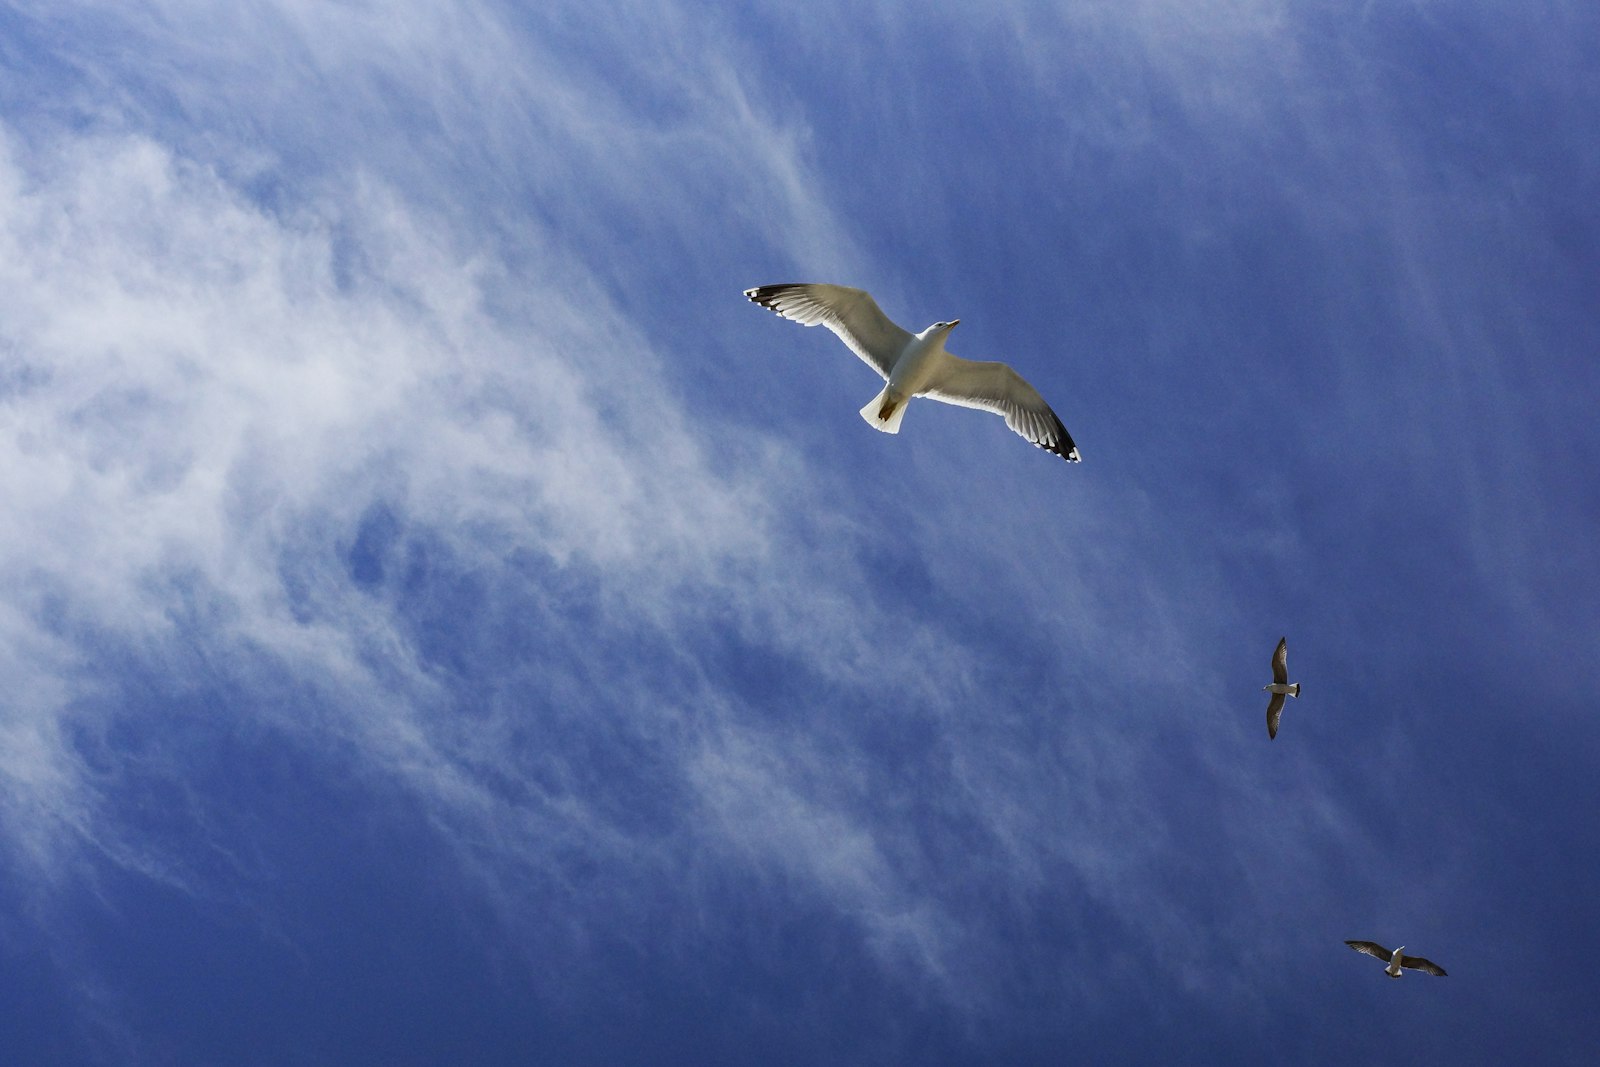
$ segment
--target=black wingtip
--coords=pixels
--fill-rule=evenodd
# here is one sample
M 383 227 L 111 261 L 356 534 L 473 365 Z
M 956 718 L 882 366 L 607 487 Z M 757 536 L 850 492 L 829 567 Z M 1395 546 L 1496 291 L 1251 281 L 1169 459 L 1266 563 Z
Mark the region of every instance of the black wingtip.
M 808 283 L 779 283 L 763 285 L 744 290 L 744 295 L 755 303 L 778 296 L 795 289 L 805 288 Z
M 768 309 L 779 315 L 783 314 L 775 305 L 775 301 L 787 293 L 793 290 L 804 288 L 806 283 L 782 283 L 758 286 L 745 290 L 744 294 L 751 302 Z
M 1044 444 L 1040 446 L 1070 463 L 1081 463 L 1081 456 L 1077 447 L 1070 434 L 1054 411 L 1047 408 L 1052 422 L 1056 438 L 1055 444 Z

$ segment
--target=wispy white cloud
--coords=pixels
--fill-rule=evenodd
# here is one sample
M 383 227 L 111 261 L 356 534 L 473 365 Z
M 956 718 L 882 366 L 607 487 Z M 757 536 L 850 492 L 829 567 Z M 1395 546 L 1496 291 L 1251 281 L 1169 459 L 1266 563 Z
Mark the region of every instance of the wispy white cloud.
M 343 221 L 362 228 L 368 273 L 340 286 L 327 222 L 287 227 L 244 202 L 212 173 L 139 138 L 87 138 L 24 169 L 8 160 L 5 232 L 10 404 L 8 490 L 21 506 L 12 512 L 6 584 L 36 616 L 52 603 L 67 618 L 139 643 L 172 635 L 174 583 L 191 582 L 212 605 L 229 638 L 363 679 L 359 648 L 392 630 L 384 612 L 344 589 L 325 558 L 312 564 L 313 585 L 291 594 L 280 578 L 286 551 L 330 555 L 373 501 L 387 499 L 453 534 L 457 550 L 483 554 L 512 550 L 536 530 L 538 548 L 554 558 L 645 571 L 665 553 L 681 568 L 758 550 L 761 515 L 736 499 L 737 486 L 698 479 L 697 448 L 671 410 L 652 406 L 649 376 L 626 364 L 642 343 L 600 305 L 543 301 L 538 333 L 520 334 L 486 315 L 475 266 L 411 221 L 380 188 L 368 188 Z M 579 352 L 609 353 L 577 370 L 557 351 L 563 340 Z

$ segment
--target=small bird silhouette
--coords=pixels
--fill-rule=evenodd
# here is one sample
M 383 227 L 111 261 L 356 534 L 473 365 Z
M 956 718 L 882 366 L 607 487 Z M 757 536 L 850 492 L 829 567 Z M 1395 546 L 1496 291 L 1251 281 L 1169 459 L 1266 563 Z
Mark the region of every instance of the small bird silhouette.
M 1270 739 L 1274 739 L 1277 732 L 1286 694 L 1298 698 L 1301 686 L 1297 683 L 1292 684 L 1288 683 L 1286 637 L 1280 639 L 1271 661 L 1274 682 L 1262 688 L 1272 694 L 1267 710 L 1267 725 Z
M 1372 956 L 1386 963 L 1385 973 L 1392 978 L 1400 979 L 1402 968 L 1416 970 L 1435 976 L 1447 976 L 1444 969 L 1424 958 L 1403 955 L 1403 946 L 1391 951 L 1374 942 L 1358 940 L 1345 940 L 1346 944 L 1356 951 Z

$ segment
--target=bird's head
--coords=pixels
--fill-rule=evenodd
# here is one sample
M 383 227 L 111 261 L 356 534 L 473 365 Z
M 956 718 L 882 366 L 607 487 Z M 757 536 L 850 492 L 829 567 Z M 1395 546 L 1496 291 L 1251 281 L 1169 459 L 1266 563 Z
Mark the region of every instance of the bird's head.
M 926 329 L 923 333 L 923 337 L 930 337 L 948 334 L 955 326 L 959 324 L 960 319 L 937 322 Z

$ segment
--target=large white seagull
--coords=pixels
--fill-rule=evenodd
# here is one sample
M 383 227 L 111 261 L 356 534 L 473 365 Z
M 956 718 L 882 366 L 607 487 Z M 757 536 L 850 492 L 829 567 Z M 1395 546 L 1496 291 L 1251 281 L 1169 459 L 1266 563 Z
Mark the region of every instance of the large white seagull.
M 1012 430 L 1034 444 L 1072 463 L 1080 460 L 1079 451 L 1057 415 L 1030 384 L 1005 363 L 966 361 L 944 350 L 947 335 L 960 321 L 937 322 L 914 336 L 889 319 L 865 290 L 830 284 L 776 284 L 745 290 L 747 298 L 783 317 L 808 326 L 825 325 L 887 382 L 882 391 L 859 412 L 870 425 L 884 432 L 897 434 L 910 399 L 920 396 L 1001 415 Z

